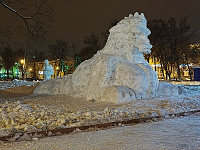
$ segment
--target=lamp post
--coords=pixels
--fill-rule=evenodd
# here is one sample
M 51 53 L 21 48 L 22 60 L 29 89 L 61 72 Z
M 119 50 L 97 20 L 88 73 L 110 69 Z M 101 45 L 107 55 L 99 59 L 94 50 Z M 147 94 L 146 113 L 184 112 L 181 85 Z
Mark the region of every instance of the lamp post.
M 20 60 L 20 61 L 22 65 L 22 79 L 24 80 L 25 79 L 26 67 L 25 63 L 25 59 L 26 58 Z
M 34 62 L 33 67 L 33 78 L 36 82 L 37 79 L 36 70 L 36 57 L 34 55 L 33 58 Z

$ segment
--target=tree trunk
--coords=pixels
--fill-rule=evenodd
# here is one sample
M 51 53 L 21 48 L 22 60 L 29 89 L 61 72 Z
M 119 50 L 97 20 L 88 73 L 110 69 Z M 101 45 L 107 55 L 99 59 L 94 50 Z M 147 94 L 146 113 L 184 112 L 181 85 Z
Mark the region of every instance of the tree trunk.
M 191 69 L 190 69 L 188 60 L 187 56 L 185 57 L 187 65 L 189 71 L 190 81 L 192 81 L 192 76 Z
M 162 63 L 161 64 L 161 68 L 164 79 L 165 78 L 164 71 Z
M 166 74 L 165 78 L 166 76 L 165 80 L 169 79 L 167 78 L 168 76 L 168 72 L 166 70 Z
M 33 73 L 33 79 L 36 80 L 37 80 L 36 77 L 36 65 L 34 61 L 34 66 L 33 70 L 34 68 Z
M 181 80 L 180 67 L 179 68 L 180 64 L 177 63 L 177 68 L 178 76 L 178 80 L 181 81 Z
M 188 69 L 189 71 L 190 81 L 192 81 L 192 75 L 191 70 L 187 62 Z
M 170 70 L 170 66 L 168 66 L 168 77 L 169 77 L 169 81 L 171 81 L 171 73 L 172 71 Z M 172 65 L 171 65 L 172 66 Z M 172 67 L 171 67 L 172 68 Z
M 166 77 L 165 76 L 166 80 L 168 80 L 168 76 L 170 81 L 169 71 L 168 73 L 167 67 L 165 67 Z
M 154 56 L 154 60 L 155 70 L 156 72 L 156 58 Z
M 7 79 L 9 79 L 9 69 L 7 69 Z
M 12 69 L 13 79 L 14 81 L 14 71 L 13 66 Z

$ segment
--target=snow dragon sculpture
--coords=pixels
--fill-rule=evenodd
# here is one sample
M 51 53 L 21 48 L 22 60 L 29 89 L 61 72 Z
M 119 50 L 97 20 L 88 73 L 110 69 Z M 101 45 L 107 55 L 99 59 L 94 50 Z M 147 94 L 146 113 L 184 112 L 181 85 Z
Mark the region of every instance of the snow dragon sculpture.
M 156 96 L 158 85 L 158 78 L 156 73 L 146 61 L 143 56 L 143 53 L 150 53 L 150 50 L 152 47 L 149 42 L 148 35 L 150 34 L 150 30 L 146 27 L 147 23 L 143 13 L 140 16 L 137 12 L 134 15 L 130 15 L 122 20 L 115 26 L 110 29 L 110 34 L 108 38 L 107 42 L 105 46 L 102 50 L 98 51 L 91 59 L 87 60 L 80 64 L 73 74 L 69 76 L 62 79 L 58 79 L 51 81 L 44 82 L 39 85 L 35 91 L 35 93 L 59 94 L 67 94 L 74 97 L 82 97 L 88 100 L 95 99 L 95 100 L 108 101 L 118 103 L 130 101 L 135 99 L 139 99 L 152 97 Z

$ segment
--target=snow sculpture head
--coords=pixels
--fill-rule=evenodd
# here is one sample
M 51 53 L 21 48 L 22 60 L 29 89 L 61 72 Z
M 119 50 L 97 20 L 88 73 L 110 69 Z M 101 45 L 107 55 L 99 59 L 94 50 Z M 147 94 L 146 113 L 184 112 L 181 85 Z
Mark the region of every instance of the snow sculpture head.
M 137 56 L 141 59 L 143 59 L 143 53 L 147 53 L 147 54 L 151 53 L 151 50 L 152 46 L 149 41 L 148 36 L 151 32 L 150 31 L 147 27 L 147 22 L 142 12 L 140 16 L 137 12 L 134 15 L 130 14 L 129 17 L 126 17 L 122 20 L 115 26 L 113 27 L 109 30 L 110 34 L 104 50 L 105 53 L 109 53 L 121 56 L 129 60 L 137 63 Z
M 49 65 L 49 62 L 46 58 L 45 63 L 46 66 Z

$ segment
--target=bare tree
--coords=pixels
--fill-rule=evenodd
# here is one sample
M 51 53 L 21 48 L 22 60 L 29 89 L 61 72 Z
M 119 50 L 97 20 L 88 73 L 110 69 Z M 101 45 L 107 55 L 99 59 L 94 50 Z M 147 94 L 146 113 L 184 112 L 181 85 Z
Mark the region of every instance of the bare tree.
M 6 47 L 2 52 L 1 54 L 3 62 L 3 65 L 4 67 L 7 71 L 7 77 L 9 80 L 9 70 L 12 69 L 12 65 L 13 66 L 15 61 L 14 60 L 14 55 L 12 54 L 14 54 L 12 49 L 10 47 Z
M 70 48 L 69 44 L 65 41 L 60 39 L 57 39 L 55 42 L 50 45 L 49 44 L 50 53 L 52 54 L 52 58 L 55 59 L 65 59 L 66 55 L 67 57 L 68 51 Z
M 82 60 L 86 60 L 94 56 L 94 54 L 96 54 L 99 49 L 100 51 L 101 46 L 100 43 L 99 36 L 93 33 L 92 34 L 84 38 L 84 43 L 86 46 L 82 48 L 83 49 L 79 52 L 78 56 L 81 57 Z
M 103 42 L 102 46 L 104 46 L 106 44 L 108 37 L 110 33 L 109 32 L 109 28 L 110 30 L 113 26 L 118 25 L 116 24 L 120 21 L 116 19 L 112 19 L 114 20 L 111 20 L 110 24 L 106 31 L 101 34 L 102 38 L 103 38 Z
M 23 21 L 24 25 L 24 28 L 20 26 L 19 28 L 21 29 L 20 32 L 26 34 L 26 38 L 37 43 L 38 41 L 43 40 L 49 28 L 51 23 L 53 22 L 52 15 L 54 11 L 48 4 L 48 0 L 35 0 L 31 1 L 21 0 L 0 0 L 0 4 L 6 9 L 10 11 L 15 15 L 17 16 L 17 19 L 15 20 L 13 25 L 6 29 L 0 30 L 1 34 L 3 33 L 4 37 L 10 38 L 10 33 L 13 27 L 14 26 L 21 24 L 18 20 Z M 7 41 L 1 40 L 0 39 L 1 43 L 5 43 Z
M 178 67 L 182 64 L 189 64 L 190 59 L 195 60 L 198 56 L 198 51 L 193 50 L 189 48 L 189 47 L 194 39 L 194 32 L 189 31 L 190 27 L 188 23 L 187 22 L 187 18 L 182 18 L 177 22 L 175 18 L 172 17 L 166 21 L 161 19 L 155 19 L 149 23 L 149 27 L 151 31 L 150 40 L 153 45 L 151 56 L 156 57 L 159 61 L 161 65 L 161 68 L 165 70 L 166 74 L 166 81 L 169 76 L 169 80 L 171 79 L 170 77 L 172 70 L 173 66 L 177 69 L 178 79 L 181 80 L 181 76 L 180 67 Z M 191 77 L 191 72 L 189 68 L 190 75 Z

